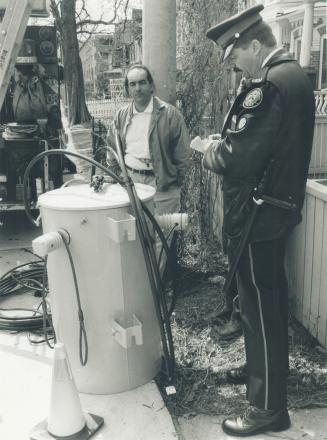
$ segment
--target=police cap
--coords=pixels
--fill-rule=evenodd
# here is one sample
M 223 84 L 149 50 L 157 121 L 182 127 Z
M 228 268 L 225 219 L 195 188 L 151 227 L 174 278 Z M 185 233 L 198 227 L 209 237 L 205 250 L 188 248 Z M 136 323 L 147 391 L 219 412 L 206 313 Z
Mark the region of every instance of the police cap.
M 223 49 L 221 61 L 225 60 L 230 54 L 236 42 L 245 31 L 258 22 L 262 21 L 262 16 L 258 13 L 264 9 L 264 5 L 259 4 L 232 16 L 231 17 L 212 27 L 207 31 L 206 36 Z

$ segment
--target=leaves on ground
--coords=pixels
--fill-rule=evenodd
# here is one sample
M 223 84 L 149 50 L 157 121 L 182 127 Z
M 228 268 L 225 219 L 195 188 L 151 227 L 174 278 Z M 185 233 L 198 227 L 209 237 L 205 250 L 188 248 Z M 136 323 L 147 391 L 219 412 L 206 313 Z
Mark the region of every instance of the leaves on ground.
M 164 390 L 164 382 L 162 377 L 158 377 L 158 383 L 162 388 L 165 401 L 172 415 L 190 417 L 197 414 L 218 415 L 237 414 L 243 412 L 247 405 L 245 398 L 246 387 L 226 384 L 226 371 L 245 362 L 244 345 L 243 336 L 228 343 L 220 343 L 217 331 L 217 326 L 212 324 L 212 318 L 223 305 L 221 282 L 213 282 L 213 277 L 218 280 L 217 274 L 193 271 L 189 268 L 181 270 L 179 295 L 176 307 L 171 319 L 172 330 L 174 339 L 176 362 L 175 379 L 176 395 L 166 396 Z M 288 399 L 290 408 L 327 407 L 327 351 L 320 347 L 304 328 L 293 319 L 290 319 L 290 375 L 288 381 Z M 223 262 L 220 267 L 225 267 Z

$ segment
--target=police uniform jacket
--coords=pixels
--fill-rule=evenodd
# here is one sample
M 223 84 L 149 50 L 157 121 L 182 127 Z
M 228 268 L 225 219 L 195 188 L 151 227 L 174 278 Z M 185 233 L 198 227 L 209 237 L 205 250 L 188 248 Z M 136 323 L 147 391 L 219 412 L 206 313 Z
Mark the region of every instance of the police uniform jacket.
M 204 154 L 203 166 L 223 176 L 224 212 L 224 229 L 229 239 L 238 238 L 253 205 L 252 196 L 253 189 L 261 179 L 272 157 L 274 161 L 265 194 L 280 200 L 298 205 L 294 212 L 264 203 L 259 209 L 251 231 L 250 241 L 260 241 L 274 239 L 282 236 L 301 220 L 301 210 L 304 200 L 305 188 L 312 145 L 315 110 L 314 96 L 311 83 L 299 64 L 288 54 L 282 51 L 271 58 L 262 71 L 262 78 L 250 81 L 250 85 L 237 96 L 225 120 L 221 140 L 211 145 Z

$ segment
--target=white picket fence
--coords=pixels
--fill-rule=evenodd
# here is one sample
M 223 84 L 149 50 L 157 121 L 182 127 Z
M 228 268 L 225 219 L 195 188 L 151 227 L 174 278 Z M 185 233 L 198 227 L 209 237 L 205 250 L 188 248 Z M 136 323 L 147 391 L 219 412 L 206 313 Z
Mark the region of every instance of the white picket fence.
M 130 100 L 126 99 L 118 99 L 114 100 L 108 99 L 102 99 L 100 100 L 91 100 L 86 102 L 88 108 L 90 113 L 96 120 L 100 120 L 104 125 L 108 127 L 110 123 L 119 109 L 129 104 Z
M 292 312 L 298 320 L 319 341 L 322 346 L 327 347 L 327 297 L 326 293 L 327 287 L 327 191 L 326 180 L 309 180 L 307 184 L 306 197 L 302 212 L 303 221 L 295 229 L 290 238 L 287 249 L 286 267 L 288 278 Z

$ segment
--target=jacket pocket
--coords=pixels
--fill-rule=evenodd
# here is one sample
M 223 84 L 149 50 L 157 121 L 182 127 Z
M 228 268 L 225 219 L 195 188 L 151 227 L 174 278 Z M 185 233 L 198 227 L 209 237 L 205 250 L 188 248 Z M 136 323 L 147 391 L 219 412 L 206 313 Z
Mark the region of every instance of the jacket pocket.
M 252 191 L 252 186 L 246 185 L 229 188 L 226 192 L 226 187 L 224 193 L 224 229 L 228 238 L 232 239 L 236 238 L 240 236 L 250 213 L 253 204 L 251 195 Z

